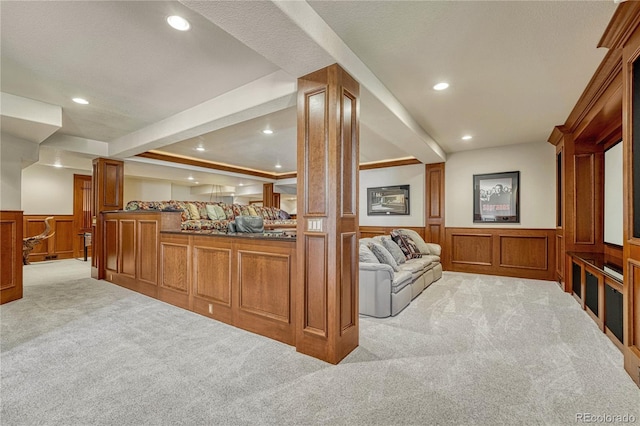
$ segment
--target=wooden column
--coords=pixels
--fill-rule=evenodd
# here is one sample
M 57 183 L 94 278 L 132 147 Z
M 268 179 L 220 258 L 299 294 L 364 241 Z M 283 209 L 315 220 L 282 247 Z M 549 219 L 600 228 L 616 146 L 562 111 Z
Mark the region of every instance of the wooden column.
M 273 206 L 274 196 L 273 198 L 274 192 L 274 184 L 272 183 L 266 183 L 264 184 L 263 185 L 263 206 L 266 207 L 271 207 Z
M 93 203 L 92 220 L 92 268 L 91 277 L 98 279 L 104 279 L 105 275 L 104 242 L 105 238 L 103 224 L 101 222 L 100 214 L 104 211 L 123 210 L 123 202 L 124 163 L 121 161 L 102 158 L 98 158 L 93 161 L 92 191 L 94 199 Z
M 425 211 L 426 226 L 425 233 L 426 241 L 438 244 L 442 246 L 444 252 L 446 252 L 445 243 L 445 216 L 444 212 L 445 174 L 445 163 L 437 163 L 433 164 L 426 164 L 426 213 Z
M 298 257 L 296 347 L 298 351 L 336 364 L 358 346 L 358 230 L 359 84 L 340 67 L 335 64 L 298 79 L 297 165 L 298 187 L 298 213 L 297 246 Z
M 0 275 L 0 304 L 23 298 L 23 265 L 22 261 L 23 221 L 23 211 L 0 211 L 0 269 L 2 272 Z
M 640 138 L 640 68 L 640 5 L 636 1 L 620 5 L 609 26 L 616 29 L 618 23 L 621 28 L 620 33 L 628 34 L 629 38 L 620 40 L 623 54 L 622 62 L 623 86 L 623 120 L 623 183 L 624 211 L 623 266 L 624 270 L 623 295 L 623 323 L 624 367 L 635 383 L 640 387 L 640 224 L 638 220 L 640 216 Z

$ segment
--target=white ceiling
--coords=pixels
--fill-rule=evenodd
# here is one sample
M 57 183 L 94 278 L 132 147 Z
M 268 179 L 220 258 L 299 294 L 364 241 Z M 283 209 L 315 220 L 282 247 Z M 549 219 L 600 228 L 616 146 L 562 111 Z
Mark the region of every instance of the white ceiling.
M 1 1 L 0 5 L 1 33 L 1 92 L 62 107 L 62 126 L 40 145 L 63 161 L 66 157 L 89 164 L 92 157 L 109 156 L 126 159 L 129 174 L 175 180 L 185 184 L 184 167 L 161 169 L 157 162 L 128 161 L 135 154 L 153 150 L 270 172 L 296 171 L 295 82 L 299 76 L 337 62 L 361 83 L 361 163 L 413 156 L 426 163 L 445 161 L 447 153 L 509 144 L 545 142 L 554 125 L 563 123 L 606 52 L 595 47 L 616 7 L 613 1 L 574 2 L 566 1 L 531 2 L 369 1 L 250 2 L 42 1 Z M 181 14 L 193 24 L 189 32 L 174 31 L 164 20 L 170 14 Z M 223 178 L 195 169 L 208 184 L 231 185 L 237 176 Z M 440 93 L 431 88 L 438 81 L 448 81 L 452 87 Z M 77 95 L 89 99 L 90 105 L 80 106 L 70 100 Z M 475 136 L 469 143 L 459 139 L 466 133 Z M 266 126 L 275 131 L 271 136 L 260 133 Z M 41 155 L 41 163 L 46 164 L 54 155 Z M 204 152 L 194 150 L 202 144 Z

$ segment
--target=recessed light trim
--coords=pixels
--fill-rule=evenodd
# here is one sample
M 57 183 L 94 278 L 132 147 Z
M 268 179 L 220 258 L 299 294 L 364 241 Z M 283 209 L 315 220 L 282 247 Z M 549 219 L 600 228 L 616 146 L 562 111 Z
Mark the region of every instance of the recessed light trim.
M 239 187 L 240 185 L 241 187 L 245 185 L 243 183 L 239 183 Z
M 56 162 L 53 166 L 57 168 L 62 168 L 63 166 L 61 164 L 57 163 Z
M 176 15 L 172 15 L 172 16 L 167 17 L 167 23 L 173 28 L 180 31 L 188 31 L 190 28 L 190 23 L 184 18 L 180 16 Z
M 86 99 L 78 97 L 74 97 L 73 99 L 72 97 L 72 101 L 78 104 L 85 105 L 89 104 L 89 103 Z
M 273 134 L 273 130 L 268 129 L 264 129 L 262 132 L 265 134 Z
M 200 146 L 195 148 L 197 149 L 196 150 L 201 152 L 205 151 L 205 148 Z
M 190 175 L 187 179 L 191 181 L 195 180 L 193 179 L 195 178 L 191 176 Z
M 465 135 L 460 139 L 465 140 L 471 140 L 473 137 L 470 135 Z
M 281 163 L 280 165 L 279 163 L 275 165 L 275 168 L 279 169 L 282 168 Z
M 449 84 L 445 82 L 440 82 L 433 86 L 433 89 L 437 91 L 441 91 L 447 89 L 449 86 Z

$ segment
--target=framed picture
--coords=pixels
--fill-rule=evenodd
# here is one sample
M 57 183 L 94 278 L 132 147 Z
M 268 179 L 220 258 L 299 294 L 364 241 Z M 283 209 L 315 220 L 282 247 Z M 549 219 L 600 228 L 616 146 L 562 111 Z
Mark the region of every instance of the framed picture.
M 519 208 L 519 171 L 509 172 L 473 175 L 474 201 L 473 223 L 520 223 Z
M 371 188 L 367 188 L 367 215 L 410 215 L 410 210 L 409 199 L 410 185 L 400 185 L 398 186 L 381 187 Z

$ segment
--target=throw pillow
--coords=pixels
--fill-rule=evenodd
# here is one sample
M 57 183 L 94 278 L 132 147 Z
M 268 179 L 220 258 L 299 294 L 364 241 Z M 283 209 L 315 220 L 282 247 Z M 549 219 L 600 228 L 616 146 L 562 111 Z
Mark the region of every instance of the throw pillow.
M 388 250 L 383 247 L 382 245 L 375 242 L 370 242 L 369 247 L 373 253 L 377 258 L 380 262 L 388 265 L 392 267 L 395 272 L 399 271 L 398 264 Z
M 213 208 L 215 212 L 217 220 L 226 220 L 227 218 L 227 216 L 223 208 L 219 205 L 214 205 Z
M 398 229 L 397 231 L 401 234 L 409 237 L 414 243 L 418 249 L 420 253 L 425 254 L 431 254 L 431 251 L 429 247 L 422 238 L 416 231 L 409 229 Z
M 391 254 L 399 265 L 406 262 L 406 259 L 404 254 L 398 245 L 389 237 L 384 236 L 381 240 L 383 247 L 387 249 Z
M 256 211 L 253 206 L 248 206 L 248 210 L 250 214 L 250 215 L 254 216 L 258 216 L 258 215 Z M 259 216 L 261 216 L 260 214 Z
M 207 217 L 211 220 L 217 220 L 217 216 L 213 205 L 209 204 L 207 204 L 206 207 L 207 213 Z
M 380 263 L 377 258 L 373 253 L 366 245 L 360 243 L 359 248 L 359 262 L 362 263 Z
M 391 232 L 391 237 L 393 240 L 400 248 L 407 259 L 417 258 L 421 258 L 422 256 L 419 251 L 415 244 L 408 236 L 401 234 L 395 230 Z
M 201 218 L 200 214 L 196 205 L 192 203 L 187 203 L 187 206 L 189 210 L 189 214 L 192 220 L 197 220 Z

